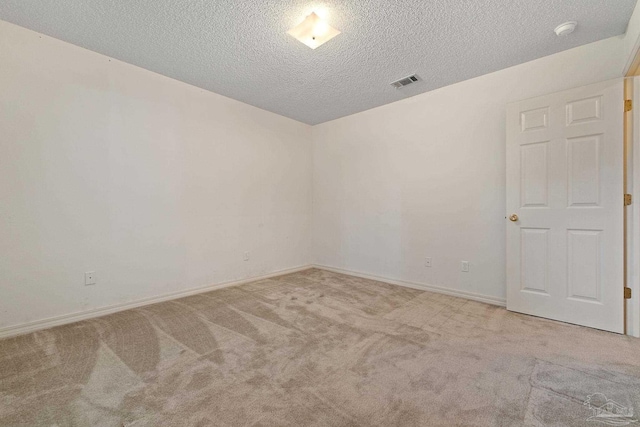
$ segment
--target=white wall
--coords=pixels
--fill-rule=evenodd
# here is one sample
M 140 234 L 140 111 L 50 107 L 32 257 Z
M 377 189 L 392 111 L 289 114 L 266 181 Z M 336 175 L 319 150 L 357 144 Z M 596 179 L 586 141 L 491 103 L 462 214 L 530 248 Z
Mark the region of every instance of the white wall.
M 443 287 L 500 299 L 505 297 L 505 107 L 510 102 L 621 76 L 627 58 L 623 53 L 623 37 L 615 37 L 543 58 L 384 106 L 313 127 L 314 171 L 313 221 L 314 259 L 316 264 L 397 280 Z M 471 262 L 471 271 L 465 274 L 459 270 L 462 259 Z M 425 268 L 424 262 L 426 256 L 432 257 L 432 268 Z
M 629 21 L 623 41 L 624 45 L 623 50 L 624 48 L 623 54 L 626 60 L 624 64 L 623 75 L 627 74 L 632 66 L 636 54 L 640 45 L 640 2 L 638 2 L 635 7 L 632 15 Z
M 387 278 L 475 293 L 499 299 L 504 297 L 505 106 L 508 102 L 620 76 L 628 57 L 630 38 L 617 37 L 564 52 L 321 125 L 311 127 L 1 21 L 0 25 L 0 330 L 48 318 L 110 306 L 214 284 L 252 277 L 313 263 Z M 96 270 L 98 285 L 84 286 L 84 271 Z M 459 272 L 461 259 L 471 261 L 470 273 Z M 423 267 L 426 256 L 434 258 L 432 268 Z M 245 250 L 251 252 L 251 261 L 242 261 Z
M 309 264 L 311 200 L 311 130 L 309 126 L 0 21 L 0 328 L 194 288 Z M 84 271 L 97 271 L 97 286 L 84 286 Z M 243 261 L 243 252 L 250 251 L 250 262 Z

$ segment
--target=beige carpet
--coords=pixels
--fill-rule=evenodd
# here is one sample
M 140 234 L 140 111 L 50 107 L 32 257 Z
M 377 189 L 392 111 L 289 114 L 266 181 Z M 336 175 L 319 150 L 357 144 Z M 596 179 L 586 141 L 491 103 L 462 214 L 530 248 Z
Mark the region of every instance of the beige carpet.
M 507 312 L 504 308 L 317 270 L 307 271 L 124 312 L 92 320 L 0 341 L 0 426 L 456 426 L 563 426 L 606 425 L 587 420 L 595 411 L 583 403 L 592 395 L 592 407 L 599 406 L 608 398 L 640 415 L 640 340 Z

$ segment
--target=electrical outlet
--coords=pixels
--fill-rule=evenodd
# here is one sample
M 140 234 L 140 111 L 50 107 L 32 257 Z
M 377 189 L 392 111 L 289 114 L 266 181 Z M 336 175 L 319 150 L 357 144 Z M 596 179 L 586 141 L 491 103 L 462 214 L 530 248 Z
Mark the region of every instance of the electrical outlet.
M 426 259 L 425 257 L 425 267 L 431 267 L 432 265 L 432 259 L 431 257 L 427 257 Z
M 85 272 L 85 285 L 95 285 L 96 283 L 96 276 L 94 271 L 89 271 L 91 272 Z
M 250 253 L 248 252 L 244 252 L 244 261 L 249 261 L 250 257 Z
M 470 266 L 468 261 L 462 261 L 461 264 L 461 271 L 464 272 L 469 272 L 469 268 Z

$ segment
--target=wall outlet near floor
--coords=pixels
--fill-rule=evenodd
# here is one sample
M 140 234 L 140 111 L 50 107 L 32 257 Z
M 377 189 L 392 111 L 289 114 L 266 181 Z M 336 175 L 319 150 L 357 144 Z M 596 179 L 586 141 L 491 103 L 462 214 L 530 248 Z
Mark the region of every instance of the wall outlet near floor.
M 464 272 L 469 272 L 469 262 L 467 261 L 462 261 L 461 264 L 461 271 Z
M 248 252 L 244 252 L 244 261 L 249 261 L 250 257 L 250 253 Z
M 95 285 L 96 283 L 96 276 L 95 271 L 91 271 L 89 272 L 85 272 L 85 285 Z
M 425 257 L 425 267 L 431 267 L 432 265 L 432 259 L 431 257 L 427 257 L 426 259 Z

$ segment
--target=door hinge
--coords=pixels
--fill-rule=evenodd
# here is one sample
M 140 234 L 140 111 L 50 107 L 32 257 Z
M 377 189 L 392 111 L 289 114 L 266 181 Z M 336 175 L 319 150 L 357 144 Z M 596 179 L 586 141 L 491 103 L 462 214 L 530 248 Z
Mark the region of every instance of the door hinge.
M 632 204 L 632 195 L 630 194 L 624 194 L 624 206 L 628 206 Z
M 627 287 L 625 287 L 624 290 L 624 299 L 631 299 L 632 295 L 632 291 L 631 288 Z
M 625 100 L 624 106 L 625 112 L 630 111 L 632 110 L 633 106 L 633 101 L 631 100 Z

